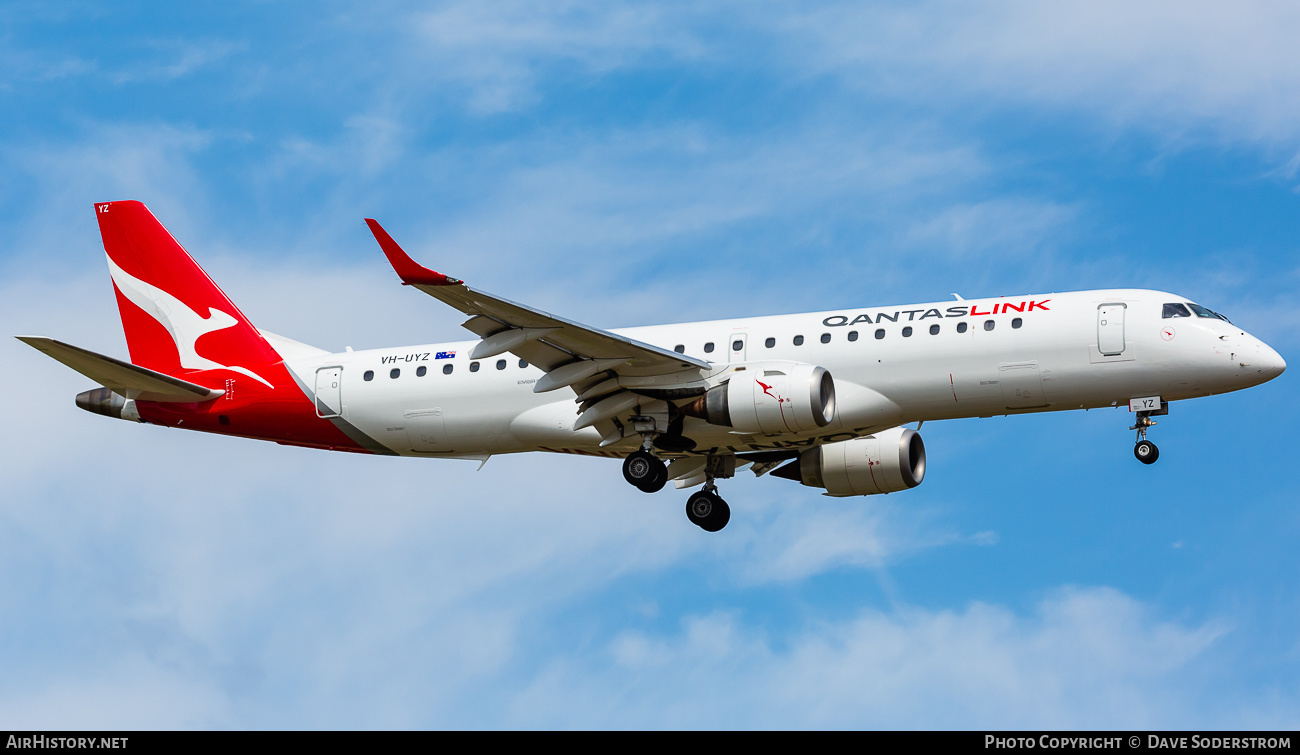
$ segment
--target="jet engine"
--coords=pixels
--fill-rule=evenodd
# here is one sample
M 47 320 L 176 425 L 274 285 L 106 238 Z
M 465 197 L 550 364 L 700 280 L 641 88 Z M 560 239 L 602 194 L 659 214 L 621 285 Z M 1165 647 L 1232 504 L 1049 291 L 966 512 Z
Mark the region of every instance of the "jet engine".
M 747 364 L 733 372 L 728 382 L 714 387 L 693 402 L 680 408 L 683 414 L 705 419 L 711 424 L 733 428 L 742 433 L 773 435 L 809 432 L 828 425 L 835 417 L 835 387 L 831 374 L 822 367 L 796 362 L 763 362 Z
M 923 481 L 926 463 L 925 450 L 920 434 L 914 430 L 899 427 L 877 433 L 871 436 L 820 446 L 803 452 L 797 460 L 771 473 L 775 476 L 797 480 L 807 486 L 823 488 L 832 496 L 873 495 L 900 491 L 917 486 Z
M 133 421 L 142 421 L 136 408 L 135 401 L 127 399 L 107 388 L 99 388 L 79 393 L 76 397 L 76 405 L 84 410 L 101 415 Z

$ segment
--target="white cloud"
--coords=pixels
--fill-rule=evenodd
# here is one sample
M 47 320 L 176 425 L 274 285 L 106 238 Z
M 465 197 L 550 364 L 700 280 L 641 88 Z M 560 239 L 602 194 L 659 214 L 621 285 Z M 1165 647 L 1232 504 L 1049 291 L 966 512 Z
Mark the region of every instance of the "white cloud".
M 54 48 L 24 48 L 12 43 L 0 43 L 0 59 L 6 63 L 4 70 L 6 81 L 0 82 L 0 90 L 11 90 L 34 86 L 47 86 L 62 79 L 82 77 L 95 77 L 117 86 L 172 81 L 211 67 L 247 47 L 244 43 L 213 39 L 160 39 L 141 38 L 131 40 L 126 56 L 134 59 L 124 63 L 114 62 L 106 64 L 92 51 L 79 48 L 74 55 Z M 26 35 L 19 35 L 19 39 L 39 37 L 39 33 L 30 32 Z M 24 18 L 22 22 L 35 25 L 32 18 Z
M 707 48 L 689 23 L 683 23 L 682 15 L 688 18 L 696 14 L 654 4 L 611 4 L 583 2 L 536 3 L 520 2 L 496 3 L 490 6 L 469 2 L 452 2 L 402 21 L 405 28 L 414 34 L 420 66 L 433 78 L 458 82 L 470 89 L 470 107 L 479 114 L 507 111 L 535 101 L 540 69 L 570 64 L 583 76 L 603 74 L 632 64 L 653 65 L 657 59 L 677 62 L 699 58 Z
M 1300 31 L 1300 8 L 1285 3 L 1249 2 L 1226 5 L 1207 2 L 1075 2 L 1047 4 L 1024 0 L 979 4 L 941 0 L 903 6 L 832 4 L 788 14 L 778 13 L 769 28 L 803 54 L 793 56 L 869 90 L 952 110 L 983 111 L 989 105 L 1026 105 L 1099 116 L 1101 122 L 1142 130 L 1152 129 L 1172 140 L 1207 133 L 1231 139 L 1294 141 L 1300 132 L 1300 71 L 1294 64 L 1294 40 Z
M 465 88 L 471 110 L 480 114 L 527 109 L 574 75 L 584 83 L 615 72 L 681 65 L 735 72 L 761 71 L 789 84 L 803 85 L 827 75 L 874 98 L 942 113 L 986 114 L 990 107 L 1033 107 L 1049 112 L 1091 115 L 1102 125 L 1156 132 L 1171 143 L 1206 136 L 1293 144 L 1300 131 L 1300 74 L 1292 63 L 1293 41 L 1300 29 L 1300 11 L 1286 3 L 1248 2 L 1228 6 L 1207 2 L 1074 2 L 1045 4 L 1022 0 L 985 4 L 934 0 L 910 5 L 830 2 L 792 7 L 782 3 L 716 5 L 708 9 L 674 4 L 511 3 L 488 6 L 453 1 L 399 21 L 410 43 L 392 49 L 410 91 L 451 84 Z
M 1161 620 L 1138 601 L 1108 588 L 1062 589 L 1044 600 L 1030 616 L 1020 616 L 1004 607 L 975 603 L 962 610 L 932 611 L 905 607 L 891 614 L 868 610 L 848 620 L 812 621 L 790 632 L 762 628 L 733 612 L 708 613 L 686 619 L 679 631 L 663 637 L 637 631 L 624 632 L 596 651 L 557 660 L 512 706 L 516 725 L 616 726 L 686 728 L 724 726 L 750 727 L 1015 728 L 1137 728 L 1216 724 L 1216 711 L 1199 711 L 1179 680 L 1192 677 L 1225 628 L 1216 625 L 1188 626 Z
M 878 130 L 825 126 L 768 136 L 731 136 L 702 126 L 670 125 L 561 137 L 532 134 L 508 142 L 414 151 L 402 121 L 365 117 L 330 141 L 290 140 L 249 179 L 272 207 L 287 193 L 329 185 L 321 202 L 299 203 L 270 238 L 227 222 L 212 226 L 195 254 L 223 253 L 255 262 L 259 270 L 286 258 L 314 276 L 321 254 L 358 259 L 358 273 L 388 275 L 359 217 L 375 215 L 409 252 L 426 264 L 496 293 L 605 327 L 789 311 L 825 306 L 829 296 L 855 302 L 872 295 L 895 297 L 916 281 L 916 266 L 932 260 L 969 284 L 1011 269 L 1029 277 L 1018 257 L 1037 253 L 1036 278 L 1077 221 L 1074 207 L 984 189 L 998 169 L 979 150 L 936 134 L 893 135 Z M 723 282 L 748 294 L 745 311 L 718 289 Z M 405 316 L 402 322 L 427 322 L 428 316 Z M 980 202 L 961 198 L 987 193 L 994 195 Z
M 192 155 L 208 147 L 212 137 L 204 131 L 161 124 L 97 124 L 86 139 L 72 143 L 30 141 L 0 146 L 0 161 L 15 179 L 20 176 L 30 190 L 12 198 L 11 211 L 22 212 L 21 221 L 14 223 L 10 249 L 17 253 L 5 260 L 8 264 L 15 256 L 29 265 L 38 259 L 45 270 L 70 265 L 76 267 L 97 259 L 102 251 L 94 218 L 93 202 L 136 198 L 149 204 L 155 213 L 167 218 L 166 225 L 179 236 L 189 235 L 191 217 L 205 213 L 204 183 L 193 170 Z
M 132 654 L 115 659 L 102 667 L 77 670 L 64 676 L 34 680 L 19 694 L 0 694 L 3 703 L 0 724 L 10 729 L 43 730 L 75 729 L 112 731 L 122 730 L 210 729 L 235 725 L 227 701 L 219 689 L 178 669 Z

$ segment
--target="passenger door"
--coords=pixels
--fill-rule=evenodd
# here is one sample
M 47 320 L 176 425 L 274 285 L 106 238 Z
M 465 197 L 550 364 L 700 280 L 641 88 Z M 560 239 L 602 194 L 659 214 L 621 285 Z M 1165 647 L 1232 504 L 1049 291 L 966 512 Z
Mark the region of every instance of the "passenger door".
M 339 416 L 341 412 L 341 376 L 342 368 L 337 366 L 318 369 L 316 376 L 315 396 L 317 414 L 321 417 L 332 417 Z
M 1125 319 L 1126 305 L 1122 303 L 1107 303 L 1099 306 L 1097 328 L 1098 350 L 1104 356 L 1115 356 L 1123 353 L 1125 349 Z

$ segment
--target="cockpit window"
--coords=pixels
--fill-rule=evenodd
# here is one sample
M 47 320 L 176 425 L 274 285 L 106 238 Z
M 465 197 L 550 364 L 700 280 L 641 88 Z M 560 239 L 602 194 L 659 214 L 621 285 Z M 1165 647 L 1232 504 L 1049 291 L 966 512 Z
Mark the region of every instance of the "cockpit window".
M 1200 305 L 1189 302 L 1186 302 L 1187 306 L 1199 317 L 1208 318 L 1216 318 L 1227 322 L 1231 322 L 1224 316 Z
M 1163 308 L 1162 318 L 1166 319 L 1184 317 L 1192 317 L 1191 313 L 1186 306 L 1180 303 L 1164 303 Z

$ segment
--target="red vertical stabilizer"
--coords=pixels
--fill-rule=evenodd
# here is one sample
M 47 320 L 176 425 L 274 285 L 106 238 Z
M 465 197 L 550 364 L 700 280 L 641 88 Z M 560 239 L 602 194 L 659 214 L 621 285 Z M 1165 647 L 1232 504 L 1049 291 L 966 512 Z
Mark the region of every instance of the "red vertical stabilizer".
M 261 368 L 280 362 L 280 357 L 239 310 L 146 207 L 136 200 L 95 204 L 96 212 L 117 296 L 120 313 L 132 363 L 220 389 L 223 376 L 220 371 L 240 373 L 272 389 L 274 377 Z

